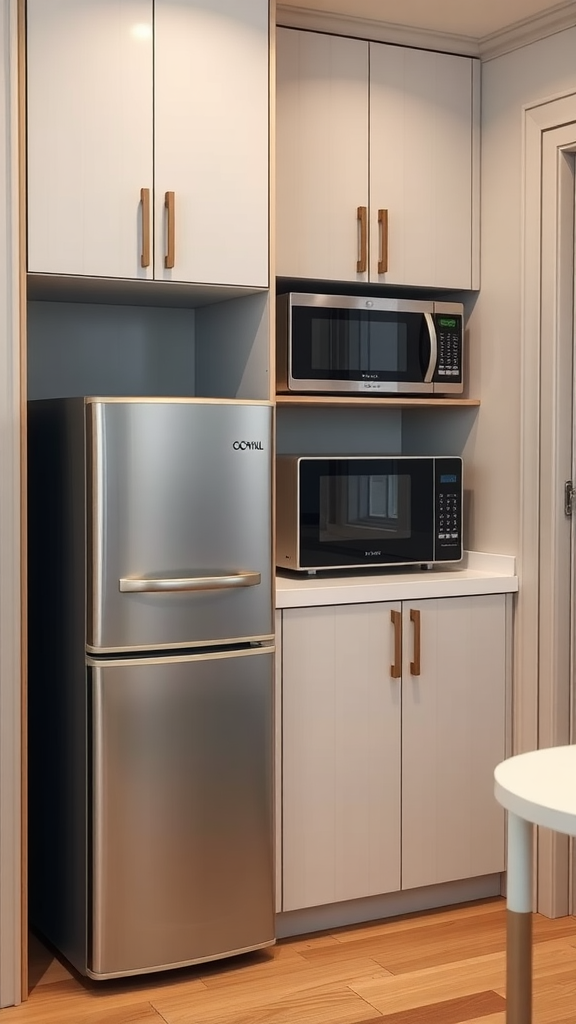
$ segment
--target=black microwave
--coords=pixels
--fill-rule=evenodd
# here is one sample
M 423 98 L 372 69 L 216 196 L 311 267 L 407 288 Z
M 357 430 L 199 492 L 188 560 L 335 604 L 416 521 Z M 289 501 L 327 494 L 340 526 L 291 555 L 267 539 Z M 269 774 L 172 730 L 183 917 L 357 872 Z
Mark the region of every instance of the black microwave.
M 413 456 L 311 456 L 281 455 L 276 462 L 276 565 L 284 569 L 312 573 L 322 570 L 346 569 L 362 567 L 421 565 L 460 561 L 462 557 L 462 461 L 461 457 Z
M 279 295 L 277 301 L 277 388 L 280 393 L 356 393 L 366 396 L 439 394 L 444 395 L 463 393 L 463 305 L 459 303 L 359 296 L 323 295 L 291 292 Z

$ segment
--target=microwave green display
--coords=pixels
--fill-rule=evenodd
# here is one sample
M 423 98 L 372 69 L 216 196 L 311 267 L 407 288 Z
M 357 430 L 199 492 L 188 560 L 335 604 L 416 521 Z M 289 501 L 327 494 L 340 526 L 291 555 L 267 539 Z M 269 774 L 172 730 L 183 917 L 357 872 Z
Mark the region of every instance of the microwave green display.
M 457 322 L 456 318 L 440 317 L 439 320 L 439 326 L 447 328 L 457 328 Z

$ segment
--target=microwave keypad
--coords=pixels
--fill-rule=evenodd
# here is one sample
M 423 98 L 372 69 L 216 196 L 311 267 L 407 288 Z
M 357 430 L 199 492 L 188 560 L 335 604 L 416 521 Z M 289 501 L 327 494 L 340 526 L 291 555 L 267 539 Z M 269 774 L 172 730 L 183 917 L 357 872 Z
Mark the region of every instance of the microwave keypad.
M 436 375 L 440 377 L 461 377 L 461 329 L 453 330 L 437 328 L 438 359 Z
M 459 560 L 462 556 L 462 463 L 460 458 L 443 457 L 435 459 L 435 561 Z
M 438 531 L 437 536 L 439 540 L 458 540 L 459 536 L 459 517 L 458 510 L 459 502 L 457 493 L 449 494 L 440 493 L 439 498 L 438 523 Z

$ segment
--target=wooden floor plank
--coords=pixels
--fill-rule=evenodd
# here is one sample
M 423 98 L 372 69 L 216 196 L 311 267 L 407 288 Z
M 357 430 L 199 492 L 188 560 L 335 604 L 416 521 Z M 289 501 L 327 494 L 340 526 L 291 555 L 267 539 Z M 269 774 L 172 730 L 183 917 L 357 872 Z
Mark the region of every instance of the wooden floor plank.
M 466 1021 L 465 1024 L 505 1024 L 505 1010 L 479 1018 L 476 1018 Z M 378 1020 L 379 1024 L 380 1024 L 383 1019 L 381 1016 Z
M 535 1022 L 539 1024 L 573 1024 L 576 1020 L 576 969 L 569 969 L 556 968 L 548 971 L 544 976 L 542 972 L 535 972 L 537 979 L 534 985 L 533 1009 Z
M 309 949 L 302 949 L 299 954 L 313 964 L 343 962 L 352 955 L 364 955 L 374 959 L 392 974 L 399 974 L 505 950 L 506 936 L 506 911 L 502 906 L 498 912 L 479 916 L 459 917 L 457 929 L 452 919 L 437 919 L 433 925 L 413 919 L 409 927 L 398 931 L 392 922 L 368 932 L 364 929 L 362 938 L 354 934 L 346 938 L 342 937 L 338 944 L 315 945 Z M 570 918 L 548 921 L 535 915 L 533 936 L 535 944 L 542 938 L 574 936 L 574 920 Z
M 350 942 L 393 929 L 397 936 L 402 937 L 404 932 L 409 931 L 416 927 L 433 927 L 445 921 L 447 913 L 452 915 L 452 919 L 460 924 L 471 918 L 485 918 L 493 914 L 501 915 L 505 909 L 505 900 L 501 897 L 491 897 L 469 903 L 456 905 L 449 908 L 432 909 L 387 919 L 383 921 L 355 925 L 335 931 L 330 937 L 332 941 L 341 939 Z M 318 940 L 327 933 L 319 933 L 314 937 Z
M 505 1000 L 493 991 L 479 992 L 469 996 L 428 1004 L 408 1010 L 396 1012 L 377 1017 L 366 1024 L 462 1024 L 471 1020 L 480 1020 L 505 1010 Z
M 480 991 L 493 990 L 504 996 L 505 990 L 505 952 L 457 961 L 444 965 L 383 978 L 353 983 L 354 991 L 373 1004 L 381 1014 L 388 1014 L 452 998 L 468 996 Z M 569 969 L 576 973 L 576 948 L 562 938 L 536 944 L 534 951 L 534 977 L 536 982 L 544 981 L 550 977 Z
M 320 989 L 313 989 L 302 994 L 288 995 L 281 1000 L 269 1002 L 259 1006 L 239 1007 L 233 1006 L 221 1007 L 207 1015 L 205 1010 L 197 1005 L 191 1005 L 183 1009 L 176 1019 L 182 1024 L 225 1024 L 303 1024 L 362 1024 L 374 1020 L 374 1007 L 367 1003 L 348 988 L 341 986 L 331 986 Z M 162 1015 L 167 1024 L 172 1024 L 172 1014 L 165 1010 Z
M 27 1003 L 0 1011 L 0 1024 L 421 1024 L 505 1024 L 505 902 L 498 899 L 290 939 L 260 952 L 177 971 L 99 983 L 78 977 L 39 943 L 31 940 L 31 978 L 35 984 Z M 534 1024 L 576 1024 L 576 918 L 553 921 L 534 915 Z
M 367 979 L 374 981 L 389 975 L 374 962 L 367 958 L 319 967 L 304 965 L 303 969 L 285 972 L 280 976 L 261 979 L 254 975 L 248 983 L 242 973 L 233 980 L 228 978 L 225 985 L 218 985 L 213 978 L 211 987 L 205 993 L 198 993 L 194 1003 L 194 1009 L 203 1024 L 235 1024 L 238 1015 L 255 1009 L 264 1010 L 269 1006 L 288 999 L 302 1002 L 308 998 L 312 1004 L 318 997 L 319 990 L 331 986 L 337 989 L 351 988 L 350 982 Z M 169 1024 L 190 1024 L 189 1003 L 182 998 L 178 991 L 152 999 L 153 1004 Z M 355 992 L 361 999 L 365 998 L 361 993 Z

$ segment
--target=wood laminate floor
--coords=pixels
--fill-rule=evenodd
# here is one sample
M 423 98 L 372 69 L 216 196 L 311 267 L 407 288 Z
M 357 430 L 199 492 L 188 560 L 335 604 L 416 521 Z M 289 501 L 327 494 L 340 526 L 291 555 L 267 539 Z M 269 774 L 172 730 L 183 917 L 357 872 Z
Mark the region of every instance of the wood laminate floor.
M 97 983 L 76 977 L 35 939 L 31 938 L 30 997 L 25 1004 L 0 1011 L 0 1024 L 247 1024 L 437 1024 L 505 1024 L 505 902 L 500 898 L 473 904 L 282 941 L 268 950 L 183 970 L 139 978 Z M 576 917 L 553 920 L 534 915 L 534 1024 L 576 1024 Z

